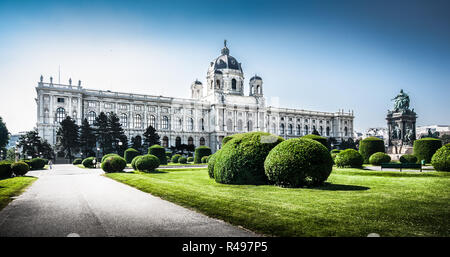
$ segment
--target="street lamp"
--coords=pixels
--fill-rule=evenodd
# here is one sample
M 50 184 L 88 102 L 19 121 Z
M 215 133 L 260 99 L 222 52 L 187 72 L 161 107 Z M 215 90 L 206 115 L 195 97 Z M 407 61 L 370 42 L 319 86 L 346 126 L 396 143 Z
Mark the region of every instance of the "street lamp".
M 95 162 L 96 160 L 95 166 L 95 168 L 97 164 L 98 152 L 99 154 L 100 148 L 98 147 L 95 149 L 97 150 L 96 157 Z

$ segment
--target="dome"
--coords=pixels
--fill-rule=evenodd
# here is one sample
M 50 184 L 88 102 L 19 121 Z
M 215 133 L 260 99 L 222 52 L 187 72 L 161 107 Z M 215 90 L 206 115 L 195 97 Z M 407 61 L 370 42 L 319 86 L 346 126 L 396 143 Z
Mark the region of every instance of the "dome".
M 238 70 L 242 72 L 241 64 L 236 60 L 233 56 L 229 55 L 229 50 L 226 45 L 226 39 L 224 43 L 224 47 L 221 51 L 221 55 L 211 62 L 210 70 L 214 70 L 229 69 Z
M 250 80 L 250 81 L 255 80 L 262 80 L 262 78 L 256 75 L 254 75 Z
M 194 83 L 195 84 L 203 85 L 202 84 L 202 83 L 196 79 Z

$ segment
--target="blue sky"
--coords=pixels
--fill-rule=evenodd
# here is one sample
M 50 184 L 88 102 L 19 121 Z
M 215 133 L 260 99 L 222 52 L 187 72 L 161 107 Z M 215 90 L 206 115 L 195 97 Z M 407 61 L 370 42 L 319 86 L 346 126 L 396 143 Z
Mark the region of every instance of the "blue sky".
M 89 88 L 189 98 L 190 83 L 197 78 L 204 82 L 209 62 L 220 54 L 224 39 L 228 40 L 230 52 L 242 65 L 246 78 L 246 94 L 248 94 L 248 80 L 255 72 L 263 78 L 265 94 L 269 103 L 278 98 L 281 106 L 322 111 L 355 110 L 355 130 L 362 131 L 369 127 L 385 126 L 386 110 L 393 107 L 391 100 L 402 88 L 411 96 L 412 106 L 418 114 L 418 125 L 450 124 L 449 100 L 450 88 L 450 1 L 440 1 L 280 1 L 0 1 L 0 113 L 12 133 L 32 129 L 36 122 L 35 87 L 41 73 L 47 81 L 51 75 L 58 81 L 58 66 L 61 66 L 61 82 L 82 80 L 83 86 Z

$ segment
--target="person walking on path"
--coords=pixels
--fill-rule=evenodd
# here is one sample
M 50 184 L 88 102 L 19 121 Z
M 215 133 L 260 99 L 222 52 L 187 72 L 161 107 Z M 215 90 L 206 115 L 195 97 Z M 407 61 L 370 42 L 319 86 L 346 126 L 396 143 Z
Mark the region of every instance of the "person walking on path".
M 53 164 L 51 159 L 48 161 L 49 169 L 52 169 L 52 164 Z

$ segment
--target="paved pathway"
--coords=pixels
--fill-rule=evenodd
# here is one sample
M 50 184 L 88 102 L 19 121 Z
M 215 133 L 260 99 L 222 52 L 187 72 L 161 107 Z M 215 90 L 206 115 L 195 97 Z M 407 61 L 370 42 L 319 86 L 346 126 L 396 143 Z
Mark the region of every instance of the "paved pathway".
M 365 166 L 364 169 L 376 171 L 381 171 L 381 166 Z M 422 166 L 422 172 L 426 172 L 435 171 L 433 167 L 431 166 Z M 402 169 L 402 172 L 420 172 L 420 169 L 404 169 L 406 168 Z M 390 168 L 383 168 L 382 172 L 383 171 L 396 171 L 400 172 L 400 169 Z
M 34 171 L 27 174 L 39 177 L 32 186 L 0 212 L 0 236 L 59 236 L 64 237 L 69 235 L 92 236 L 257 236 L 255 234 L 223 222 L 184 208 L 103 176 L 101 170 L 93 170 L 81 169 L 72 165 L 54 165 L 53 170 Z

